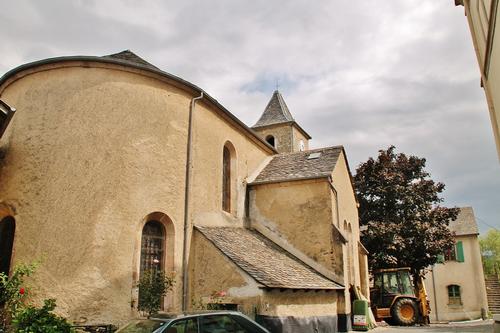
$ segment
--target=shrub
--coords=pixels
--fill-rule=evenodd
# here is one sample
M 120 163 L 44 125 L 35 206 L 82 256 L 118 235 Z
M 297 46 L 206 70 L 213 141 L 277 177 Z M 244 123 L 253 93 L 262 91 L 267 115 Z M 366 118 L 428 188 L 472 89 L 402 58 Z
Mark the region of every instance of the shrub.
M 48 299 L 44 301 L 44 305 L 40 308 L 33 306 L 29 306 L 25 307 L 17 313 L 13 321 L 13 327 L 17 333 L 73 333 L 74 331 L 66 319 L 51 312 L 56 308 L 56 301 L 53 299 Z
M 0 332 L 6 330 L 16 312 L 22 307 L 29 294 L 29 289 L 24 284 L 24 278 L 32 275 L 37 267 L 36 263 L 31 264 L 20 264 L 15 267 L 10 277 L 4 273 L 0 273 Z
M 174 282 L 174 276 L 166 275 L 164 272 L 156 270 L 147 270 L 142 273 L 137 285 L 139 289 L 139 295 L 138 310 L 146 312 L 150 317 L 150 315 L 158 312 L 161 308 L 161 299 L 172 289 Z

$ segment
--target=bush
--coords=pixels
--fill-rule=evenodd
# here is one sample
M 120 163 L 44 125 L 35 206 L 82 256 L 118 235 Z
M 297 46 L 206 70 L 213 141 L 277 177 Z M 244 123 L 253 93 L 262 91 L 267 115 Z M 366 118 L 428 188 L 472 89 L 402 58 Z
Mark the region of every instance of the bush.
M 33 306 L 28 306 L 19 311 L 16 315 L 13 321 L 13 327 L 17 333 L 72 333 L 74 332 L 67 320 L 51 312 L 56 308 L 56 301 L 53 299 L 48 299 L 44 301 L 44 305 L 40 308 Z
M 164 272 L 156 270 L 147 270 L 142 273 L 137 285 L 139 289 L 139 295 L 138 310 L 146 312 L 150 317 L 150 315 L 158 312 L 161 308 L 161 302 L 163 297 L 172 289 L 174 282 L 174 277 L 165 274 Z
M 0 331 L 6 331 L 15 313 L 23 306 L 25 301 L 29 294 L 29 289 L 24 284 L 24 278 L 32 275 L 37 267 L 37 263 L 31 264 L 20 264 L 15 267 L 10 277 L 4 273 L 0 273 Z

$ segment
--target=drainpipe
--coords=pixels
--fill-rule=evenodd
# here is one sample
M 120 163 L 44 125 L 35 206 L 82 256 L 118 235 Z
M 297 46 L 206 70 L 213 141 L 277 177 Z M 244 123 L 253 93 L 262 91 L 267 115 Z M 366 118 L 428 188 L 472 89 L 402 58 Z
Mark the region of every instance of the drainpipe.
M 337 226 L 340 230 L 340 221 L 338 205 L 338 193 L 333 184 L 333 180 L 331 176 L 328 177 L 328 182 L 331 189 L 334 193 L 335 197 L 335 206 L 337 222 Z
M 193 98 L 190 103 L 188 122 L 188 135 L 187 139 L 186 156 L 185 183 L 184 215 L 184 228 L 183 251 L 183 263 L 182 261 L 183 278 L 182 310 L 186 312 L 188 301 L 187 299 L 188 293 L 188 235 L 191 228 L 188 209 L 189 207 L 189 193 L 192 162 L 191 158 L 192 152 L 192 139 L 193 117 L 196 101 L 202 99 L 205 95 L 201 92 L 200 96 Z
M 435 267 L 433 264 L 432 271 L 432 275 L 433 289 L 434 299 L 436 318 L 436 322 L 439 322 L 438 312 L 437 299 L 436 291 L 435 280 L 435 275 L 434 271 Z

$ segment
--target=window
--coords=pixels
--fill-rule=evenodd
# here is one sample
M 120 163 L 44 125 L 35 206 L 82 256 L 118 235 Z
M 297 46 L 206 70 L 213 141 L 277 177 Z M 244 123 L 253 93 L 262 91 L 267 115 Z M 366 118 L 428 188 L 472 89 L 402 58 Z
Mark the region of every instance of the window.
M 456 251 L 455 246 L 453 246 L 445 251 L 444 256 L 445 261 L 455 261 L 456 259 Z
M 141 275 L 144 271 L 151 270 L 164 270 L 164 259 L 165 237 L 165 231 L 162 223 L 153 220 L 146 223 L 143 228 L 141 243 L 141 252 L 140 269 Z
M 464 262 L 464 255 L 463 242 L 461 241 L 457 241 L 455 245 L 449 249 L 445 251 L 444 256 L 444 260 L 447 261 L 451 261 Z
M 268 143 L 272 146 L 276 148 L 275 142 L 276 144 L 274 136 L 270 135 L 268 135 L 265 139 L 267 143 Z
M 4 218 L 0 222 L 0 273 L 9 274 L 12 254 L 14 238 L 15 228 L 15 221 L 13 217 L 9 216 Z
M 303 140 L 300 140 L 299 143 L 299 151 L 304 151 L 305 149 L 305 145 Z
M 196 319 L 188 319 L 186 320 L 181 320 L 174 323 L 166 330 L 166 333 L 196 333 L 198 332 L 197 321 Z
M 248 329 L 228 315 L 216 315 L 212 316 L 206 316 L 202 317 L 201 330 L 202 333 L 225 332 L 230 332 L 247 333 L 256 332 L 254 328 Z
M 448 294 L 449 300 L 448 304 L 451 305 L 459 305 L 463 304 L 461 302 L 460 287 L 457 285 L 450 285 L 446 288 L 448 288 Z
M 226 146 L 224 146 L 223 153 L 223 169 L 222 200 L 222 207 L 225 212 L 230 212 L 231 208 L 231 154 L 229 148 Z

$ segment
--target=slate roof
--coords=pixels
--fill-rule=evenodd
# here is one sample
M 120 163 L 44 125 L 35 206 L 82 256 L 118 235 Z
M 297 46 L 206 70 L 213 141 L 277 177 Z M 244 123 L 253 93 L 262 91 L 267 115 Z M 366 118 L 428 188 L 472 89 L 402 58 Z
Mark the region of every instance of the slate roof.
M 288 122 L 293 122 L 294 120 L 281 94 L 278 90 L 275 90 L 263 113 L 260 118 L 257 122 L 253 127 L 253 128 Z
M 453 232 L 458 236 L 463 235 L 475 235 L 479 234 L 478 228 L 472 207 L 461 207 L 458 217 L 455 221 L 450 222 L 449 229 Z
M 143 59 L 131 51 L 130 50 L 126 50 L 121 52 L 109 55 L 103 56 L 101 57 L 104 58 L 108 58 L 120 60 L 149 67 L 151 69 L 159 70 L 159 68 L 148 62 Z
M 195 228 L 199 231 L 234 263 L 258 282 L 268 288 L 293 289 L 310 289 L 317 290 L 324 289 L 328 290 L 339 289 L 344 289 L 341 285 L 335 283 L 322 275 L 293 256 L 259 233 L 248 229 L 235 227 L 204 227 L 196 226 Z
M 304 179 L 321 178 L 329 176 L 332 172 L 338 160 L 340 154 L 343 150 L 342 146 L 329 147 L 293 153 L 287 153 L 275 155 L 272 160 L 268 163 L 252 183 L 253 184 L 279 182 Z M 320 153 L 318 158 L 308 158 L 314 154 Z

